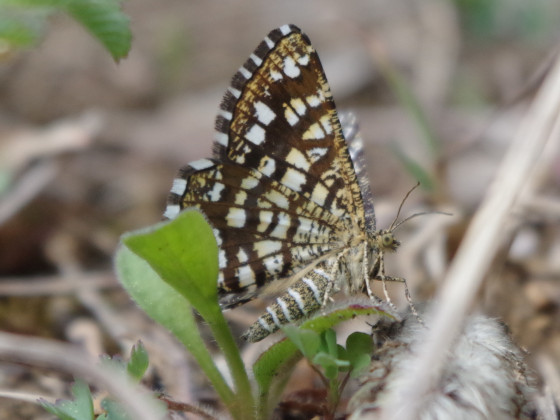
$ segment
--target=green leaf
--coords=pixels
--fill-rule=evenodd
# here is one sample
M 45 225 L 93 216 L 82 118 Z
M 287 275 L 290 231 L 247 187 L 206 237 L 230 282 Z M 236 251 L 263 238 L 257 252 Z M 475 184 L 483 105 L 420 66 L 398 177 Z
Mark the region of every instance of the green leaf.
M 336 332 L 332 329 L 327 329 L 326 331 L 322 332 L 321 337 L 321 346 L 322 350 L 335 358 L 339 357 L 338 356 L 338 351 L 336 339 Z
M 121 10 L 120 1 L 112 0 L 67 0 L 61 3 L 63 3 L 68 14 L 69 14 L 86 28 L 106 47 L 116 61 L 127 56 L 131 46 L 132 34 L 130 28 L 130 19 Z
M 180 213 L 177 218 L 169 222 L 164 222 L 145 229 L 124 235 L 122 241 L 131 251 L 148 262 L 154 271 L 166 282 L 182 295 L 200 312 L 204 315 L 204 309 L 213 302 L 217 306 L 218 249 L 211 227 L 200 212 L 192 210 Z
M 83 26 L 108 50 L 115 60 L 125 57 L 130 49 L 132 36 L 130 28 L 130 19 L 121 11 L 121 2 L 117 0 L 0 0 L 0 11 L 2 16 L 10 15 L 9 23 L 12 29 L 5 32 L 12 37 L 7 40 L 17 46 L 17 43 L 29 42 L 38 35 L 37 31 L 32 31 L 31 22 L 36 26 L 41 22 L 35 18 L 39 12 L 43 15 L 41 20 L 45 20 L 49 14 L 59 11 L 67 13 Z M 14 33 L 14 28 L 19 28 L 18 32 Z
M 337 359 L 347 361 L 349 362 L 348 355 L 346 350 L 343 346 L 339 345 L 337 345 L 338 349 L 338 354 Z M 349 370 L 350 366 L 350 362 L 346 367 L 341 367 L 341 370 L 345 370 L 343 371 Z
M 282 329 L 286 335 L 295 345 L 301 352 L 304 356 L 311 361 L 319 349 L 321 343 L 321 339 L 317 333 L 313 331 L 299 328 L 292 325 L 288 325 L 282 328 Z
M 171 331 L 193 355 L 221 397 L 226 400 L 233 400 L 233 395 L 215 365 L 212 357 L 200 335 L 196 321 L 191 306 L 185 297 L 160 278 L 147 262 L 129 250 L 126 246 L 122 246 L 117 252 L 116 261 L 116 268 L 119 279 L 132 298 L 150 317 Z
M 131 420 L 131 418 L 121 404 L 109 398 L 104 398 L 101 403 L 101 406 L 106 412 L 104 419 L 109 420 Z
M 352 364 L 351 377 L 355 378 L 356 377 L 360 375 L 371 363 L 371 355 L 367 354 L 360 354 L 352 359 L 351 364 Z
M 88 385 L 83 380 L 76 380 L 71 390 L 74 400 L 59 400 L 54 404 L 48 402 L 42 399 L 38 400 L 45 410 L 63 420 L 93 420 L 94 416 L 92 396 Z
M 335 380 L 338 376 L 339 371 L 339 367 L 347 367 L 350 365 L 348 361 L 339 360 L 328 353 L 320 352 L 310 361 L 314 364 L 323 367 L 325 377 L 330 380 Z
M 188 210 L 179 214 L 177 219 L 122 236 L 123 245 L 117 255 L 117 269 L 123 285 L 131 295 L 150 316 L 171 330 L 193 355 L 209 379 L 234 418 L 245 418 L 254 411 L 253 397 L 250 382 L 238 349 L 217 300 L 218 250 L 212 230 L 201 213 L 194 210 Z M 215 340 L 223 352 L 234 383 L 235 394 L 219 372 L 201 336 L 192 312 L 193 306 L 209 325 Z
M 340 302 L 336 307 L 329 309 L 327 308 L 324 314 L 320 311 L 310 319 L 302 323 L 300 328 L 309 329 L 318 332 L 322 332 L 334 326 L 343 321 L 355 318 L 356 316 L 371 315 L 380 315 L 395 319 L 395 316 L 385 310 L 384 306 L 372 303 L 372 302 L 366 299 L 358 301 L 354 298 L 352 301 Z
M 146 350 L 141 341 L 139 341 L 132 349 L 130 359 L 127 365 L 127 371 L 130 376 L 137 382 L 141 380 L 147 369 L 149 365 L 149 356 Z
M 365 333 L 359 332 L 354 332 L 347 337 L 346 344 L 346 350 L 348 354 L 349 359 L 351 359 L 355 356 L 361 354 L 366 354 L 371 355 L 373 351 L 373 340 L 371 335 Z
M 352 366 L 351 376 L 354 377 L 358 376 L 371 362 L 371 357 L 373 350 L 373 340 L 371 335 L 360 332 L 354 332 L 346 339 L 346 345 L 347 357 Z
M 331 355 L 326 353 L 321 352 L 316 355 L 312 361 L 313 363 L 318 364 L 324 366 L 328 366 L 330 365 L 338 367 L 336 368 L 343 367 L 350 367 L 350 362 L 346 360 L 339 359 Z

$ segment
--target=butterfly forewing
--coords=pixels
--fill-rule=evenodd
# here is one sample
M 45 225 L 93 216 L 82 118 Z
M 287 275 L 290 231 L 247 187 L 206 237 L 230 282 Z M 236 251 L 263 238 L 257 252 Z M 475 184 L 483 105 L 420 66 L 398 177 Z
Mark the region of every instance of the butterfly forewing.
M 366 225 L 360 188 L 336 112 L 335 106 L 319 59 L 308 38 L 294 25 L 286 25 L 271 32 L 237 72 L 221 104 L 216 123 L 215 157 L 191 163 L 182 169 L 174 183 L 169 199 L 165 217 L 174 218 L 182 208 L 197 207 L 205 213 L 213 227 L 220 250 L 219 260 L 220 268 L 219 287 L 223 305 L 228 308 L 253 298 L 259 287 L 273 281 L 282 281 L 301 271 L 305 271 L 348 246 L 343 239 L 345 233 L 353 229 L 364 230 Z

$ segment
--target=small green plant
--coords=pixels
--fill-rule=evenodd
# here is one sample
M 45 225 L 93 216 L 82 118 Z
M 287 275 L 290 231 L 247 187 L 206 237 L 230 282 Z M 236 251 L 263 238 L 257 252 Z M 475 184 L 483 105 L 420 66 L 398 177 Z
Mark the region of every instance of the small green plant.
M 320 333 L 291 326 L 286 326 L 284 331 L 288 337 L 298 348 L 324 383 L 325 387 L 328 391 L 328 400 L 326 418 L 333 418 L 341 396 L 348 379 L 357 377 L 370 364 L 373 347 L 372 337 L 366 333 L 356 332 L 348 336 L 345 347 L 337 344 L 335 331 L 331 329 L 326 330 Z
M 279 341 L 262 354 L 252 367 L 255 385 L 255 391 L 240 356 L 239 350 L 218 303 L 217 288 L 218 263 L 217 258 L 218 250 L 212 230 L 201 213 L 193 210 L 183 212 L 174 220 L 123 236 L 123 245 L 117 253 L 116 265 L 120 280 L 131 296 L 152 318 L 170 330 L 193 356 L 209 380 L 233 419 L 267 419 L 278 401 L 286 381 L 294 365 L 304 354 L 312 355 L 308 350 L 302 351 L 294 333 L 290 333 L 292 340 L 286 339 Z M 317 336 L 342 321 L 361 315 L 380 314 L 390 316 L 368 300 L 358 302 L 354 300 L 338 307 L 319 314 L 301 324 L 302 334 L 313 333 Z M 225 359 L 234 385 L 229 385 L 217 367 L 196 323 L 193 310 L 197 311 L 208 325 L 213 336 L 209 339 L 216 342 Z M 348 354 L 348 342 L 346 353 L 318 351 L 318 366 L 327 366 L 329 359 L 339 364 L 337 371 L 347 369 L 352 376 L 359 363 L 355 350 L 351 350 L 352 357 L 344 359 Z M 335 382 L 328 385 L 332 390 L 333 406 L 335 406 L 342 383 Z M 331 369 L 323 375 L 328 380 L 335 377 Z M 325 343 L 332 346 L 332 339 L 325 339 Z M 331 337 L 335 332 L 326 334 Z M 352 344 L 351 349 L 357 348 Z
M 130 418 L 124 409 L 120 404 L 109 397 L 105 398 L 101 401 L 101 407 L 106 411 L 102 414 L 95 416 L 93 403 L 93 399 L 90 388 L 84 381 L 77 379 L 72 387 L 71 391 L 74 398 L 73 400 L 59 400 L 54 404 L 42 399 L 38 400 L 45 410 L 63 420 L 82 420 L 86 419 L 107 420 L 129 420 Z M 127 374 L 130 379 L 138 383 L 141 379 L 146 371 L 149 362 L 147 352 L 140 341 L 131 351 L 130 359 L 126 362 L 117 357 L 102 356 L 100 363 L 111 368 L 123 374 Z

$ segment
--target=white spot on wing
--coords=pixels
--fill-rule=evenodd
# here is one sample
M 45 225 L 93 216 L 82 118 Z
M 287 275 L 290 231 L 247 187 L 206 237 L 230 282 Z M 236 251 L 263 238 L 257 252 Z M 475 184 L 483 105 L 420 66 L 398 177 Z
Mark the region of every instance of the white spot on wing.
M 219 250 L 218 258 L 219 266 L 220 269 L 224 269 L 227 265 L 227 260 L 226 255 L 224 250 Z
M 290 26 L 286 24 L 286 25 L 281 26 L 279 29 L 283 35 L 286 35 L 290 33 L 291 31 L 291 30 Z
M 306 98 L 306 102 L 312 107 L 316 107 L 320 106 L 323 102 L 324 100 L 324 96 L 322 90 L 318 90 L 316 95 L 310 95 Z
M 302 136 L 303 140 L 314 140 L 323 139 L 325 136 L 325 134 L 319 123 L 313 123 L 309 128 Z
M 281 181 L 281 183 L 285 185 L 291 189 L 297 192 L 301 192 L 301 186 L 306 183 L 306 179 L 305 174 L 299 171 L 292 168 L 287 168 L 286 172 Z
M 260 101 L 256 101 L 254 106 L 256 113 L 257 118 L 262 124 L 267 125 L 276 118 L 276 115 L 269 106 Z
M 264 196 L 265 196 L 268 200 L 275 204 L 275 205 L 284 209 L 288 209 L 289 207 L 289 202 L 286 196 L 275 190 L 267 192 Z
M 260 161 L 258 170 L 265 175 L 270 177 L 274 172 L 276 169 L 276 164 L 274 159 L 265 156 L 264 158 Z
M 265 43 L 267 44 L 268 48 L 272 49 L 274 46 L 275 45 L 272 41 L 267 35 L 264 39 Z
M 323 148 L 317 147 L 307 150 L 307 152 L 306 152 L 311 162 L 315 163 L 316 162 L 322 158 L 327 154 L 328 150 L 327 148 Z
M 251 72 L 246 69 L 246 68 L 242 66 L 242 67 L 239 68 L 239 71 L 247 80 L 251 78 L 252 74 Z
M 262 233 L 263 232 L 268 229 L 269 226 L 272 221 L 273 215 L 274 214 L 270 211 L 260 211 L 259 214 L 259 224 L 257 227 L 257 231 Z
M 290 164 L 305 171 L 308 171 L 310 167 L 310 163 L 302 152 L 295 148 L 292 148 L 286 157 L 286 161 Z
M 298 60 L 297 60 L 299 64 L 305 66 L 309 64 L 310 59 L 309 55 L 306 54 L 298 58 Z
M 258 179 L 251 176 L 244 178 L 241 183 L 241 188 L 247 190 L 249 190 L 258 186 L 259 182 L 259 180 Z
M 173 205 L 167 205 L 166 209 L 163 216 L 169 219 L 173 219 L 179 214 L 180 210 L 180 206 L 175 204 Z
M 247 262 L 248 260 L 248 254 L 241 248 L 240 248 L 237 254 L 238 261 L 242 264 Z
M 209 191 L 208 196 L 211 202 L 216 202 L 220 201 L 222 192 L 225 188 L 224 184 L 220 183 L 215 183 L 211 191 Z
M 182 196 L 186 190 L 187 186 L 187 182 L 185 179 L 179 178 L 175 178 L 172 185 L 171 192 L 180 196 Z
M 319 99 L 316 95 L 311 95 L 306 98 L 307 103 L 312 107 L 316 107 L 320 105 L 321 103 Z
M 284 58 L 283 69 L 284 73 L 290 78 L 294 78 L 298 77 L 301 73 L 300 69 L 299 68 L 294 60 L 291 56 L 288 56 Z
M 284 213 L 278 213 L 278 222 L 273 230 L 270 235 L 270 237 L 278 238 L 282 239 L 286 239 L 287 237 L 288 230 L 290 226 L 290 216 Z
M 263 143 L 265 139 L 265 131 L 261 126 L 254 124 L 248 131 L 246 135 L 245 134 L 246 139 L 257 145 L 259 145 Z
M 288 123 L 292 126 L 293 126 L 299 121 L 299 117 L 297 115 L 290 107 L 286 106 L 284 114 L 284 116 Z
M 304 217 L 298 217 L 298 219 L 297 220 L 299 224 L 297 230 L 296 235 L 301 235 L 306 234 L 312 231 L 313 227 L 313 223 L 311 219 Z
M 244 226 L 246 222 L 246 214 L 245 210 L 239 208 L 231 207 L 228 212 L 226 218 L 228 226 L 233 227 L 237 227 L 239 228 Z
M 218 115 L 220 115 L 224 118 L 229 121 L 231 121 L 232 117 L 232 113 L 228 111 L 222 110 L 221 109 L 218 111 Z
M 254 272 L 250 266 L 248 265 L 243 265 L 238 268 L 238 272 L 239 286 L 241 287 L 245 287 L 255 283 L 255 276 Z
M 306 112 L 306 106 L 303 101 L 299 98 L 295 98 L 290 101 L 290 103 L 291 107 L 301 116 L 303 116 Z
M 252 54 L 251 53 L 250 58 L 257 66 L 260 66 L 262 63 L 262 59 L 255 55 L 256 54 Z
M 239 90 L 232 87 L 229 87 L 228 89 L 232 94 L 235 98 L 239 98 L 241 96 L 241 92 Z
M 266 269 L 269 273 L 279 274 L 282 270 L 283 266 L 283 258 L 281 254 L 277 254 L 263 259 L 262 262 Z
M 319 120 L 326 134 L 330 135 L 332 132 L 331 120 L 329 115 L 324 115 L 324 116 L 319 119 L 321 120 Z
M 216 132 L 214 136 L 214 140 L 219 144 L 225 147 L 228 145 L 228 135 L 224 133 L 220 132 Z
M 214 163 L 208 159 L 201 159 L 189 163 L 189 166 L 197 171 L 209 168 L 210 167 L 214 166 Z
M 241 190 L 236 193 L 234 201 L 236 205 L 242 206 L 244 205 L 247 198 L 247 193 L 243 190 Z
M 270 76 L 272 80 L 276 82 L 277 81 L 281 80 L 283 77 L 281 73 L 277 71 L 273 70 L 270 70 Z
M 274 254 L 281 250 L 282 245 L 282 241 L 270 240 L 262 240 L 254 243 L 254 248 L 257 253 L 258 257 L 261 258 L 267 255 Z
M 325 202 L 326 199 L 329 193 L 328 189 L 323 185 L 318 183 L 314 188 L 310 199 L 320 206 L 324 206 Z

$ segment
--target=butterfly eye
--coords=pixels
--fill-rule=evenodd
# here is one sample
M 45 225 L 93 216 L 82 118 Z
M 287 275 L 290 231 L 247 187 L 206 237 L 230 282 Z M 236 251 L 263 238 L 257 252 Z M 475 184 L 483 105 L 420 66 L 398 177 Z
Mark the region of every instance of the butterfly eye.
M 390 247 L 392 246 L 394 242 L 394 238 L 392 234 L 391 233 L 387 233 L 382 236 L 382 243 L 384 247 Z

